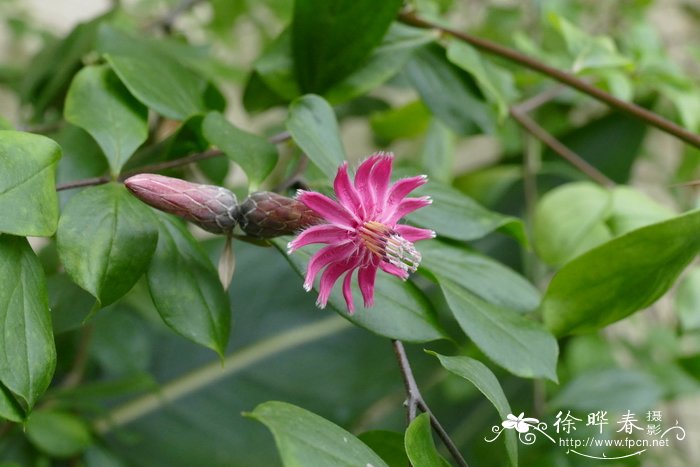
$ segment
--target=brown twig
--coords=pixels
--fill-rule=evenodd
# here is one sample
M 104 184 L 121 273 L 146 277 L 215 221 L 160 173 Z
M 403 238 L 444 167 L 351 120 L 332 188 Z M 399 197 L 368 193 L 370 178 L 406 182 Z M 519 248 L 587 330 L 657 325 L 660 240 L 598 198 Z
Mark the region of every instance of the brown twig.
M 510 108 L 510 114 L 516 121 L 520 125 L 531 134 L 546 145 L 556 153 L 583 173 L 593 180 L 602 185 L 608 187 L 614 186 L 615 182 L 613 181 L 566 146 L 548 132 L 525 113 L 520 111 L 515 108 Z
M 168 161 L 146 165 L 130 171 L 120 174 L 117 180 L 122 181 L 131 176 L 141 173 L 152 173 L 179 167 L 193 163 L 218 157 L 224 155 L 223 151 L 216 149 L 210 149 L 199 153 L 195 153 L 188 156 Z M 102 176 L 83 179 L 56 185 L 56 190 L 59 191 L 89 186 L 104 184 L 114 180 L 109 176 Z M 273 144 L 279 144 L 288 140 L 292 137 L 288 132 L 284 131 L 274 135 L 267 140 Z
M 410 12 L 401 12 L 398 17 L 400 21 L 406 24 L 421 28 L 433 29 L 468 43 L 473 46 L 488 53 L 496 55 L 548 76 L 564 84 L 590 96 L 620 111 L 633 116 L 694 146 L 700 148 L 700 135 L 694 133 L 653 112 L 635 104 L 621 100 L 608 93 L 569 73 L 550 66 L 515 50 L 487 40 L 449 28 L 445 28 L 421 18 Z
M 416 418 L 418 409 L 428 414 L 430 419 L 431 425 L 457 464 L 461 467 L 468 467 L 467 463 L 446 431 L 432 413 L 422 396 L 418 387 L 402 342 L 398 340 L 392 340 L 393 347 L 399 366 L 402 375 L 407 396 L 406 404 L 407 408 L 407 418 L 409 424 Z

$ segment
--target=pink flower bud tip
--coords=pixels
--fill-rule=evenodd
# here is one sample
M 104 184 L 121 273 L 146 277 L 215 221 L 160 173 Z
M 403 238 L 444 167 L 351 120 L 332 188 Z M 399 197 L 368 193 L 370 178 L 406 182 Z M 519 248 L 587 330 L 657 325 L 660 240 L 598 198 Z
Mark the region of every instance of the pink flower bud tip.
M 237 200 L 232 192 L 222 187 L 192 183 L 184 180 L 153 174 L 139 174 L 126 179 L 124 183 L 128 190 L 142 201 L 159 210 L 176 215 L 196 224 L 206 230 L 215 233 L 224 233 L 231 232 L 236 225 Z

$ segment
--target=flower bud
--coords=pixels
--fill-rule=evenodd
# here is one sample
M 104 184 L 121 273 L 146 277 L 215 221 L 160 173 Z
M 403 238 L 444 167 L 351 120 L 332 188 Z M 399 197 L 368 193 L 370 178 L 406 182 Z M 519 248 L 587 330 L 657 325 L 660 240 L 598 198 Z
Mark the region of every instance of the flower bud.
M 153 174 L 140 174 L 131 177 L 124 181 L 125 186 L 138 198 L 156 209 L 179 216 L 193 223 L 210 232 L 219 234 L 231 232 L 236 225 L 237 200 L 235 195 L 230 191 L 222 187 L 192 183 L 184 180 Z
M 244 202 L 240 204 L 237 217 L 241 228 L 247 235 L 263 238 L 269 238 L 297 233 L 304 228 L 325 221 L 301 202 L 272 192 L 254 192 Z

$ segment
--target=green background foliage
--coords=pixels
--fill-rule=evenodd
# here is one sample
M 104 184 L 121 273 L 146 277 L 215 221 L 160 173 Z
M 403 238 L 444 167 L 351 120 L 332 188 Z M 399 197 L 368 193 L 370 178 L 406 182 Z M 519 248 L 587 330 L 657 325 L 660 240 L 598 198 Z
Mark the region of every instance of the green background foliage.
M 696 135 L 700 129 L 697 32 L 700 12 L 694 4 L 666 0 L 593 2 L 458 2 L 450 0 L 326 1 L 137 0 L 112 3 L 69 25 L 50 26 L 25 1 L 0 2 L 0 337 L 0 466 L 80 465 L 85 466 L 406 466 L 461 465 L 426 412 L 407 422 L 406 368 L 397 366 L 391 340 L 403 341 L 420 395 L 419 414 L 427 408 L 471 466 L 508 465 L 579 466 L 587 461 L 545 440 L 526 446 L 512 428 L 490 443 L 509 415 L 523 414 L 551 424 L 557 413 L 609 411 L 611 437 L 620 414 L 668 409 L 688 431 L 684 442 L 618 460 L 615 465 L 688 465 L 700 455 L 692 402 L 700 393 L 700 272 L 693 264 L 699 249 L 700 216 L 695 188 L 683 184 L 699 178 L 700 150 L 658 130 L 632 102 Z M 379 150 L 395 152 L 394 179 L 426 173 L 431 181 L 414 192 L 434 202 L 401 221 L 436 231 L 437 239 L 418 242 L 422 265 L 406 282 L 379 272 L 374 307 L 349 314 L 338 286 L 322 312 L 314 304 L 317 289 L 305 294 L 301 279 L 314 246 L 287 256 L 288 235 L 268 241 L 233 235 L 235 270 L 231 283 L 222 280 L 228 242 L 141 203 L 120 182 L 136 173 L 151 172 L 229 188 L 242 200 L 251 192 L 264 189 L 292 197 L 299 187 L 329 194 L 339 165 L 347 160 L 352 171 L 367 155 Z M 608 106 L 541 73 L 480 41 L 487 40 L 557 69 L 619 100 Z M 687 28 L 683 49 L 672 48 L 667 33 Z M 590 450 L 589 456 L 625 456 L 629 449 Z M 684 23 L 667 25 L 666 8 L 677 8 Z M 597 434 L 582 421 L 579 438 Z

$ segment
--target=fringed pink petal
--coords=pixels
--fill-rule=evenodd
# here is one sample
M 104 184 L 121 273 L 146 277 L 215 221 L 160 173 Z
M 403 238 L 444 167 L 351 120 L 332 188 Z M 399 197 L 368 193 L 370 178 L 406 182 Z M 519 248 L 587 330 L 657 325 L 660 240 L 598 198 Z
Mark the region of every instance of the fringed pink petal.
M 320 270 L 325 266 L 332 263 L 341 262 L 347 259 L 357 248 L 355 244 L 351 241 L 341 244 L 335 244 L 324 247 L 312 256 L 307 266 L 306 276 L 304 284 L 304 289 L 310 291 L 313 286 L 314 279 Z
M 385 272 L 393 275 L 405 280 L 408 278 L 409 274 L 407 271 L 384 261 L 379 263 L 379 267 Z
M 355 175 L 354 184 L 362 202 L 365 213 L 370 214 L 374 209 L 374 191 L 371 186 L 370 180 L 370 176 L 372 169 L 377 162 L 379 162 L 380 156 L 379 154 L 373 154 L 359 165 Z
M 427 183 L 428 177 L 425 175 L 422 175 L 413 177 L 401 179 L 394 183 L 392 187 L 389 189 L 389 193 L 386 205 L 386 209 L 393 209 L 411 192 L 417 188 Z
M 361 199 L 355 187 L 350 180 L 348 173 L 348 165 L 345 161 L 339 168 L 336 176 L 334 180 L 334 191 L 339 202 L 348 210 L 362 216 L 363 214 L 363 207 Z
M 358 273 L 358 282 L 363 298 L 365 307 L 372 307 L 374 303 L 374 288 L 378 266 L 373 264 L 366 267 L 361 268 Z
M 354 305 L 354 301 L 352 295 L 352 290 L 351 283 L 353 274 L 353 270 L 351 270 L 346 273 L 343 283 L 343 295 L 346 302 L 349 314 L 354 314 L 355 309 Z
M 429 229 L 425 229 L 403 224 L 398 224 L 400 225 L 396 225 L 394 229 L 406 240 L 410 242 L 413 242 L 426 239 L 435 238 L 435 232 Z
M 297 199 L 309 208 L 331 223 L 350 229 L 351 229 L 360 221 L 357 217 L 340 204 L 324 195 L 316 192 L 298 190 Z
M 349 239 L 349 231 L 333 224 L 322 224 L 309 227 L 304 230 L 294 239 L 288 243 L 288 255 L 300 248 L 311 244 L 322 243 L 330 244 L 343 242 Z
M 370 174 L 370 186 L 373 191 L 373 196 L 375 211 L 383 211 L 387 200 L 392 171 L 392 167 L 394 156 L 390 153 L 379 153 L 379 160 L 373 167 Z M 367 213 L 370 215 L 374 215 L 374 213 Z
M 416 210 L 430 205 L 433 202 L 429 196 L 414 198 L 404 198 L 392 212 L 387 212 L 387 217 L 382 221 L 386 224 L 393 227 L 397 221 L 406 215 Z
M 353 258 L 349 258 L 346 261 L 333 263 L 328 266 L 324 271 L 321 277 L 319 288 L 319 294 L 316 303 L 320 308 L 325 308 L 326 305 L 334 284 L 342 274 L 353 269 L 357 266 L 357 261 Z

